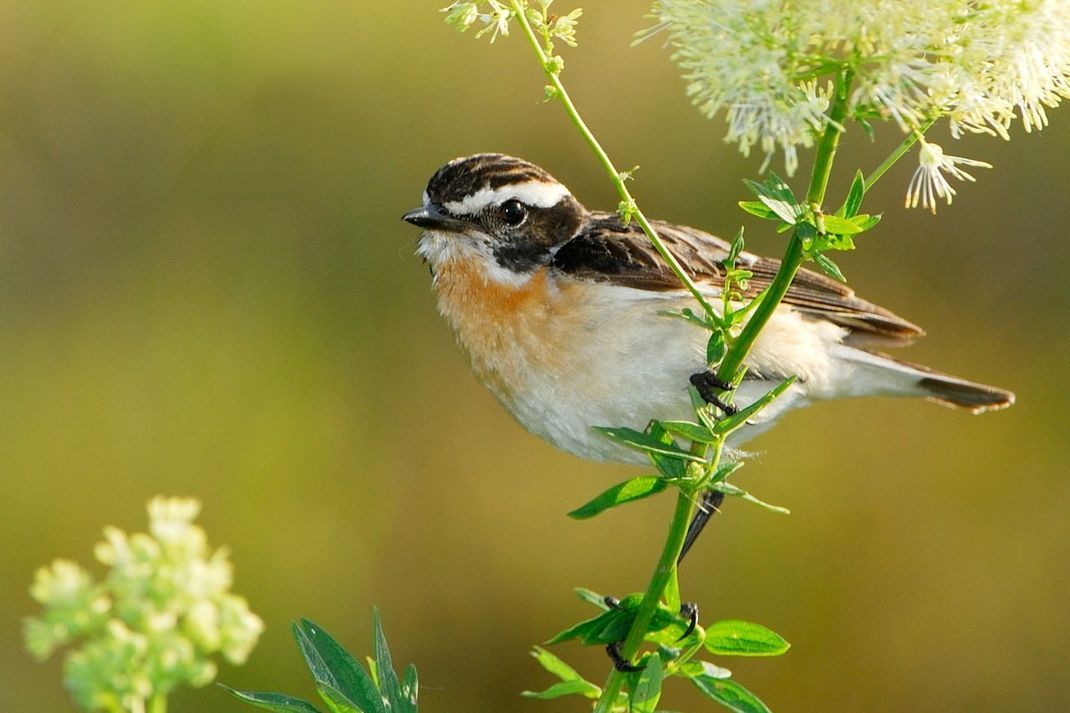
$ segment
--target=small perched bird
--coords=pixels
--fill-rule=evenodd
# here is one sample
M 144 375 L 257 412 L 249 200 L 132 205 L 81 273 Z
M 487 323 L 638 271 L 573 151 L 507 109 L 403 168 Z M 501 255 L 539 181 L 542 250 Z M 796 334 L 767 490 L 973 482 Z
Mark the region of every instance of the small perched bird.
M 645 464 L 645 454 L 623 447 L 594 431 L 592 426 L 627 426 L 642 430 L 650 419 L 690 419 L 689 376 L 705 371 L 706 330 L 664 312 L 694 306 L 694 302 L 635 223 L 625 225 L 616 213 L 588 211 L 561 182 L 530 162 L 500 154 L 481 154 L 453 160 L 433 174 L 423 195 L 423 205 L 403 217 L 423 230 L 417 252 L 430 266 L 439 309 L 470 358 L 473 371 L 523 427 L 569 453 L 596 460 Z M 735 393 L 735 404 L 744 407 L 793 374 L 799 379 L 748 427 L 736 431 L 728 446 L 735 448 L 773 423 L 782 413 L 817 400 L 872 395 L 917 396 L 976 412 L 1011 406 L 1014 394 L 891 358 L 870 348 L 906 345 L 924 331 L 884 308 L 858 298 L 848 287 L 814 272 L 800 269 L 788 293 L 756 341 L 746 363 L 746 376 Z M 658 235 L 716 307 L 724 281 L 727 242 L 694 228 L 654 222 Z M 736 263 L 754 273 L 748 287 L 751 297 L 772 281 L 780 261 L 743 252 Z

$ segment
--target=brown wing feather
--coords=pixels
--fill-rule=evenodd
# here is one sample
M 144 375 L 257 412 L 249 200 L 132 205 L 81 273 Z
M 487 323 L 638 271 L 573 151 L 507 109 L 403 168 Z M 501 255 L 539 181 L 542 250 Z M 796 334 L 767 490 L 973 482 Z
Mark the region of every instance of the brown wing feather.
M 625 227 L 615 214 L 593 213 L 584 229 L 555 253 L 553 268 L 578 279 L 604 282 L 653 291 L 680 290 L 679 282 L 643 233 L 634 223 Z M 855 342 L 878 342 L 888 345 L 906 342 L 924 334 L 922 329 L 888 310 L 857 297 L 851 288 L 813 271 L 800 269 L 784 299 L 785 303 L 799 310 L 849 328 Z M 719 288 L 724 285 L 724 270 L 720 263 L 726 258 L 730 246 L 726 241 L 699 230 L 657 221 L 653 225 L 667 247 L 697 282 Z M 753 296 L 770 284 L 780 266 L 780 261 L 743 252 L 737 263 L 755 273 L 749 284 L 749 296 Z

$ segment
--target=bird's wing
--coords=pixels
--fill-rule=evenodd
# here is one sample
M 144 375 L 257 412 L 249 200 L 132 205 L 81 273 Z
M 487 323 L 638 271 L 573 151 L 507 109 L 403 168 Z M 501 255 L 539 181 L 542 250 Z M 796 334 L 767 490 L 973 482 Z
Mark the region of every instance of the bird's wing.
M 552 264 L 554 270 L 579 280 L 602 282 L 654 292 L 679 291 L 682 286 L 635 222 L 625 226 L 615 214 L 594 213 L 583 230 L 555 252 Z M 812 316 L 825 319 L 849 329 L 855 341 L 874 341 L 889 345 L 907 342 L 924 334 L 922 329 L 888 310 L 855 296 L 854 291 L 841 283 L 809 270 L 800 268 L 784 299 L 784 303 Z M 700 287 L 710 286 L 716 292 L 723 286 L 725 270 L 720 263 L 727 257 L 730 246 L 726 241 L 699 230 L 656 221 L 654 227 L 668 248 Z M 754 296 L 771 283 L 780 266 L 780 261 L 743 252 L 736 264 L 753 272 L 746 296 Z

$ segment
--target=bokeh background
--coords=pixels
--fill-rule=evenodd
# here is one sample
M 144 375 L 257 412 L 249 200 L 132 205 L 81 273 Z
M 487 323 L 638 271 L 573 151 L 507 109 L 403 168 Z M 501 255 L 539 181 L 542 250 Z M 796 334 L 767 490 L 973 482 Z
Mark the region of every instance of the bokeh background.
M 526 47 L 514 36 L 489 45 L 445 28 L 436 2 L 189 0 L 182 2 L 0 2 L 0 689 L 3 711 L 72 711 L 57 661 L 35 664 L 20 646 L 20 620 L 36 609 L 27 592 L 35 567 L 61 555 L 89 564 L 103 525 L 143 529 L 145 501 L 157 493 L 196 495 L 212 542 L 232 548 L 237 585 L 269 627 L 247 666 L 219 674 L 226 683 L 313 695 L 286 624 L 297 615 L 317 619 L 358 653 L 369 649 L 371 606 L 380 606 L 396 659 L 419 664 L 425 711 L 572 711 L 582 703 L 521 701 L 517 692 L 551 683 L 525 650 L 590 612 L 569 591 L 577 584 L 619 594 L 642 588 L 660 547 L 671 504 L 664 496 L 579 524 L 563 514 L 635 469 L 583 463 L 523 433 L 474 380 L 434 306 L 427 271 L 413 255 L 416 231 L 400 222 L 435 167 L 455 156 L 489 149 L 522 155 L 550 169 L 590 206 L 614 207 L 612 190 L 558 106 L 540 104 L 543 83 Z M 791 417 L 755 444 L 760 453 L 738 482 L 794 512 L 787 518 L 732 501 L 695 550 L 683 573 L 684 594 L 701 605 L 705 618 L 744 617 L 775 627 L 795 645 L 785 658 L 726 662 L 777 711 L 1065 710 L 1070 557 L 1068 427 L 1070 110 L 1062 109 L 1042 134 L 967 139 L 948 151 L 994 162 L 937 217 L 900 208 L 912 161 L 887 175 L 868 204 L 885 212 L 885 222 L 840 262 L 857 290 L 929 329 L 908 357 L 1017 391 L 1020 403 L 1010 411 L 976 418 L 920 402 L 873 400 L 820 405 Z M 649 214 L 729 234 L 744 218 L 734 206 L 760 165 L 722 143 L 723 126 L 699 118 L 658 41 L 629 49 L 631 33 L 646 26 L 644 1 L 586 2 L 579 51 L 568 51 L 567 81 L 587 118 L 621 166 L 641 165 L 634 190 Z M 873 167 L 888 146 L 853 132 L 832 189 L 842 193 L 854 166 Z M 175 711 L 238 711 L 242 706 L 212 686 L 174 697 Z M 608 668 L 602 652 L 563 645 L 558 651 L 597 682 Z M 664 699 L 675 710 L 711 710 L 714 706 L 679 686 Z M 752 249 L 776 255 L 783 240 L 749 221 Z

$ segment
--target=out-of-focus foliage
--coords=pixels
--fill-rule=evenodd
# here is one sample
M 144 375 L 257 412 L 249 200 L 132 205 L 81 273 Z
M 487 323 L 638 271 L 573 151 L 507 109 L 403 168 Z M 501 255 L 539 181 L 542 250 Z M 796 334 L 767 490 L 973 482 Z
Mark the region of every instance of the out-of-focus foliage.
M 27 617 L 24 623 L 25 646 L 35 657 L 45 661 L 55 650 L 65 648 L 63 682 L 82 709 L 93 711 L 153 711 L 180 685 L 204 686 L 215 678 L 217 654 L 232 664 L 244 664 L 264 628 L 262 620 L 251 612 L 245 599 L 230 592 L 233 574 L 226 549 L 209 549 L 205 531 L 192 523 L 201 509 L 196 499 L 156 497 L 148 504 L 149 532 L 130 535 L 112 526 L 104 529 L 105 540 L 95 545 L 96 560 L 110 568 L 100 582 L 74 562 L 61 559 L 37 570 L 30 593 L 44 608 L 39 616 Z
M 20 649 L 20 619 L 36 609 L 25 588 L 39 563 L 84 549 L 105 522 L 136 529 L 141 503 L 159 491 L 196 494 L 204 503 L 203 527 L 233 548 L 237 589 L 253 601 L 268 627 L 246 666 L 219 674 L 236 687 L 307 692 L 285 622 L 307 614 L 344 641 L 369 641 L 368 607 L 378 603 L 390 625 L 391 645 L 420 667 L 424 710 L 573 710 L 574 701 L 526 703 L 517 694 L 542 680 L 526 650 L 586 610 L 560 593 L 581 581 L 621 594 L 641 587 L 663 539 L 668 503 L 643 501 L 591 521 L 572 521 L 564 513 L 637 471 L 576 461 L 522 432 L 475 382 L 434 308 L 426 270 L 412 255 L 416 233 L 397 218 L 416 205 L 429 174 L 449 158 L 486 149 L 519 154 L 553 171 L 589 206 L 612 210 L 618 201 L 559 109 L 537 103 L 544 83 L 518 36 L 499 38 L 493 48 L 442 28 L 441 3 L 281 2 L 86 3 L 48 0 L 0 5 L 0 494 L 0 610 L 0 709 L 74 711 L 55 668 L 38 665 Z M 904 357 L 1017 391 L 1016 407 L 976 419 L 920 402 L 877 400 L 824 404 L 793 415 L 751 446 L 769 452 L 748 465 L 747 486 L 794 514 L 778 518 L 731 501 L 682 567 L 688 594 L 706 610 L 769 624 L 793 644 L 775 667 L 742 659 L 732 671 L 775 710 L 897 712 L 919 699 L 934 710 L 1059 710 L 1070 641 L 1063 635 L 1070 555 L 1067 335 L 1070 124 L 1056 110 L 1046 131 L 1004 142 L 968 136 L 955 151 L 996 165 L 939 216 L 907 210 L 868 232 L 867 249 L 838 259 L 856 290 L 930 330 Z M 583 56 L 567 54 L 570 91 L 621 165 L 642 165 L 630 186 L 649 214 L 731 236 L 739 225 L 740 175 L 755 176 L 760 159 L 745 162 L 691 106 L 676 69 L 656 41 L 628 48 L 647 2 L 584 2 Z M 172 710 L 238 711 L 242 704 L 212 687 L 176 693 Z M 904 162 L 877 186 L 874 204 L 899 206 L 913 167 Z M 605 672 L 603 653 L 562 644 L 558 649 L 585 676 Z M 774 255 L 782 243 L 749 224 L 747 249 Z M 629 569 L 603 564 L 606 548 L 634 549 Z M 700 709 L 704 696 L 688 691 L 678 707 Z M 852 430 L 829 434 L 830 415 Z M 852 179 L 847 173 L 832 178 L 842 194 Z M 808 459 L 788 459 L 805 444 Z

